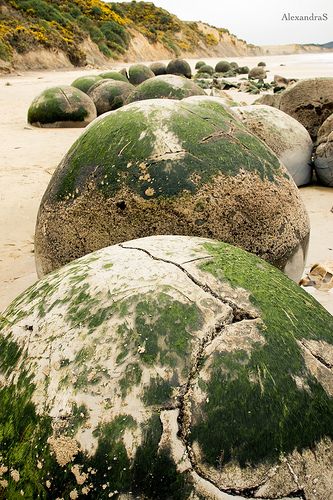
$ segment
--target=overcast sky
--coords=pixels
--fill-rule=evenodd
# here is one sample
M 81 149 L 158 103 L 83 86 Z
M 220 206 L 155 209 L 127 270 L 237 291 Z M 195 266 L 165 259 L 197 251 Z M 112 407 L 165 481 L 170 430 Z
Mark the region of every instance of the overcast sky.
M 216 26 L 228 28 L 234 34 L 250 43 L 259 44 L 312 43 L 325 43 L 333 40 L 333 0 L 280 0 L 276 1 L 266 0 L 154 0 L 153 3 L 175 14 L 183 20 L 204 21 Z M 327 13 L 328 21 L 282 21 L 283 14 L 289 14 L 297 16 L 314 14 L 318 16 Z

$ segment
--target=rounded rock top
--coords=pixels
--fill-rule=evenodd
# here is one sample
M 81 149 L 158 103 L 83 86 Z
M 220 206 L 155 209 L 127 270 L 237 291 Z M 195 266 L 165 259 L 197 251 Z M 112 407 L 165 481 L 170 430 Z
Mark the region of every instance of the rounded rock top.
M 333 356 L 333 317 L 307 293 L 268 263 L 235 247 L 208 239 L 178 236 L 155 236 L 106 248 L 75 261 L 39 281 L 14 301 L 0 319 L 0 396 L 1 494 L 7 498 L 29 497 L 76 498 L 86 495 L 92 498 L 108 498 L 115 494 L 128 499 L 203 498 L 254 498 L 280 498 L 295 496 L 295 470 L 303 499 L 312 500 L 315 477 L 316 498 L 324 499 L 333 491 L 331 482 L 333 443 L 333 377 L 331 365 Z
M 89 90 L 97 81 L 101 81 L 102 77 L 98 75 L 86 75 L 76 79 L 72 82 L 71 86 L 77 88 L 83 92 L 87 94 Z
M 95 104 L 98 116 L 109 111 L 117 109 L 122 106 L 135 87 L 127 81 L 123 81 L 110 79 L 101 79 L 91 87 L 88 93 L 89 96 Z
M 308 216 L 296 186 L 283 165 L 269 148 L 249 131 L 225 106 L 225 99 L 205 96 L 193 96 L 180 101 L 169 99 L 152 99 L 131 103 L 98 119 L 73 145 L 55 172 L 41 203 L 36 229 L 35 248 L 37 267 L 40 274 L 47 273 L 73 259 L 102 247 L 139 237 L 157 234 L 179 234 L 212 237 L 240 246 L 261 256 L 283 269 L 293 260 L 289 275 L 298 279 L 302 273 L 309 232 Z
M 251 131 L 262 140 L 271 148 L 280 160 L 286 167 L 297 186 L 308 184 L 311 180 L 312 176 L 312 169 L 311 162 L 313 147 L 313 143 L 309 134 L 303 125 L 289 115 L 280 110 L 268 105 L 250 105 L 246 106 L 233 107 L 232 110 Z
M 92 100 L 83 92 L 77 88 L 69 86 L 60 86 L 47 89 L 34 99 L 31 104 L 28 111 L 28 122 L 34 126 L 43 127 L 84 127 L 96 118 L 96 109 Z
M 189 64 L 186 60 L 178 58 L 177 58 L 170 61 L 167 66 L 167 70 L 166 70 L 168 74 L 182 75 L 190 79 L 192 75 L 192 73 L 191 68 Z
M 101 73 L 99 76 L 102 78 L 107 79 L 111 79 L 126 82 L 128 83 L 128 79 L 127 79 L 126 75 L 123 74 L 117 71 L 108 71 Z
M 181 99 L 195 95 L 206 95 L 203 89 L 202 89 L 192 81 L 184 77 L 170 74 L 165 75 L 160 75 L 145 81 L 136 87 L 132 92 L 127 99 L 127 103 L 149 99 L 165 98 L 172 99 Z
M 128 72 L 128 78 L 131 84 L 135 85 L 139 85 L 140 84 L 144 81 L 155 76 L 154 72 L 147 66 L 143 64 L 137 64 L 129 67 Z

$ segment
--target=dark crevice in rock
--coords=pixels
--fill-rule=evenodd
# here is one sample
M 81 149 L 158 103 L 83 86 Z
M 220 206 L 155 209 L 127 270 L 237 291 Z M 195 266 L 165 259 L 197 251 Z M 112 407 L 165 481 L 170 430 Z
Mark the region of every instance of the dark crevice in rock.
M 234 303 L 231 299 L 222 297 L 207 285 L 202 283 L 196 278 L 192 275 L 180 264 L 174 262 L 167 259 L 160 258 L 153 255 L 145 249 L 127 246 L 123 244 L 119 244 L 120 247 L 124 249 L 137 250 L 145 253 L 154 260 L 164 262 L 173 265 L 179 269 L 197 286 L 220 302 L 231 307 L 234 318 L 232 322 L 236 322 L 244 320 L 249 320 L 256 319 L 259 317 L 248 311 Z
M 333 369 L 333 365 L 327 361 L 321 356 L 317 353 L 312 351 L 310 347 L 305 343 L 301 341 L 300 342 L 300 343 L 304 349 L 320 363 L 328 369 L 331 370 Z

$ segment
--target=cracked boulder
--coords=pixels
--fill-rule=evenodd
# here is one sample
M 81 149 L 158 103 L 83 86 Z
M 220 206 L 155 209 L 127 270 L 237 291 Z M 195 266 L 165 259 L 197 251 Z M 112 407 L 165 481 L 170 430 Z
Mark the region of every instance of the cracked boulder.
M 39 276 L 45 274 L 78 257 L 108 245 L 155 234 L 178 234 L 211 237 L 240 246 L 270 261 L 298 280 L 302 274 L 309 233 L 308 217 L 296 187 L 285 168 L 271 151 L 225 108 L 223 99 L 205 96 L 194 96 L 181 101 L 165 99 L 139 101 L 125 106 L 99 119 L 75 142 L 54 173 L 40 206 L 35 237 L 35 252 Z
M 184 98 L 196 95 L 206 95 L 203 89 L 199 87 L 196 83 L 184 77 L 167 73 L 166 75 L 160 75 L 145 81 L 132 90 L 132 91 L 127 98 L 126 103 L 130 103 L 141 100 L 162 98 L 165 99 L 176 99 L 180 100 Z
M 287 114 L 273 107 L 265 105 L 249 105 L 251 106 L 235 107 L 232 109 L 250 131 L 261 139 L 266 145 L 270 147 L 280 160 L 286 167 L 297 186 L 307 184 L 311 181 L 312 175 L 312 168 L 311 163 L 313 144 L 310 135 L 302 124 Z
M 323 123 L 333 111 L 333 77 L 327 77 L 325 78 L 316 78 L 301 80 L 287 88 L 281 95 L 279 103 L 279 108 L 300 122 L 308 131 L 313 140 L 316 140 L 318 130 Z
M 95 83 L 90 89 L 88 93 L 89 96 L 95 104 L 98 116 L 109 111 L 117 109 L 122 106 L 135 87 L 127 81 L 127 82 L 110 79 L 102 79 Z
M 0 319 L 0 498 L 93 498 L 210 500 L 243 498 L 327 500 L 333 493 L 332 471 L 333 433 L 333 317 L 307 293 L 268 263 L 238 248 L 209 239 L 179 236 L 155 236 L 105 248 L 71 263 L 41 280 L 16 299 Z
M 314 165 L 317 178 L 320 183 L 326 186 L 333 187 L 333 114 L 331 114 L 321 126 L 318 132 L 314 157 Z
M 37 127 L 60 127 L 84 127 L 96 118 L 96 109 L 93 102 L 84 92 L 77 88 L 69 86 L 60 86 L 47 89 L 34 99 L 29 107 L 27 119 L 30 124 Z

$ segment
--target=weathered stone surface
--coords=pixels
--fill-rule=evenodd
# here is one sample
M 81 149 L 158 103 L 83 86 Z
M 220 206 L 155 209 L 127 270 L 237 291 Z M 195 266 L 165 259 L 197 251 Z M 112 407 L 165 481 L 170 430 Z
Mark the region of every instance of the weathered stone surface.
M 88 94 L 96 106 L 97 114 L 98 116 L 106 112 L 117 109 L 122 106 L 135 87 L 127 81 L 127 82 L 108 79 L 102 79 L 92 86 L 89 91 Z
M 205 95 L 204 90 L 199 87 L 196 83 L 184 77 L 170 74 L 165 75 L 161 75 L 150 79 L 137 86 L 128 96 L 126 102 L 127 103 L 149 99 L 163 98 L 174 99 L 181 99 L 195 95 Z
M 128 70 L 128 78 L 131 84 L 135 85 L 139 85 L 140 84 L 144 81 L 155 76 L 152 70 L 147 66 L 143 64 L 135 64 L 137 65 L 132 65 Z
M 40 207 L 35 238 L 35 250 L 38 272 L 43 275 L 75 258 L 111 244 L 154 234 L 179 234 L 212 237 L 238 245 L 261 256 L 284 270 L 292 262 L 288 274 L 298 280 L 302 274 L 309 233 L 308 217 L 296 187 L 285 168 L 271 150 L 226 109 L 224 101 L 214 97 L 196 96 L 180 101 L 165 99 L 139 101 L 123 107 L 98 120 L 74 144 L 59 166 L 51 180 Z
M 230 71 L 228 70 L 232 69 L 232 68 L 229 62 L 225 61 L 221 60 L 223 61 L 220 61 L 216 64 L 215 69 L 216 72 L 224 73 Z
M 311 163 L 313 144 L 310 136 L 306 129 L 296 120 L 282 111 L 270 106 L 261 105 L 263 106 L 251 105 L 252 106 L 234 107 L 233 110 L 236 114 L 249 129 L 253 133 L 266 143 L 286 167 L 297 186 L 307 184 L 311 181 L 312 175 L 312 168 Z
M 108 71 L 101 73 L 100 76 L 105 79 L 111 79 L 119 81 L 127 82 L 128 84 L 128 79 L 126 75 L 124 73 L 116 71 Z M 124 70 L 125 72 L 127 71 L 125 70 Z
M 333 111 L 333 78 L 316 78 L 301 80 L 286 89 L 281 95 L 279 107 L 280 109 L 296 119 L 306 128 L 314 141 L 316 140 L 318 129 Z
M 333 317 L 298 286 L 269 264 L 237 248 L 213 240 L 176 236 L 156 236 L 109 247 L 71 263 L 41 280 L 14 301 L 0 319 L 0 496 L 9 500 L 20 498 L 94 498 L 207 500 L 245 498 L 281 499 L 290 496 L 305 500 L 326 500 L 332 496 L 333 410 Z
M 314 163 L 317 179 L 322 185 L 333 187 L 333 114 L 331 114 L 321 126 L 318 132 L 316 144 L 316 148 L 314 158 Z
M 249 71 L 248 76 L 249 79 L 253 79 L 264 80 L 266 77 L 266 72 L 264 68 L 258 66 L 253 68 Z
M 31 104 L 28 111 L 28 122 L 33 125 L 39 127 L 84 127 L 89 123 L 96 118 L 96 109 L 92 100 L 83 92 L 77 88 L 69 86 L 59 86 L 47 89 L 34 99 Z
M 149 67 L 153 72 L 155 75 L 156 76 L 163 75 L 167 73 L 166 69 L 167 69 L 165 64 L 160 62 L 153 62 Z

